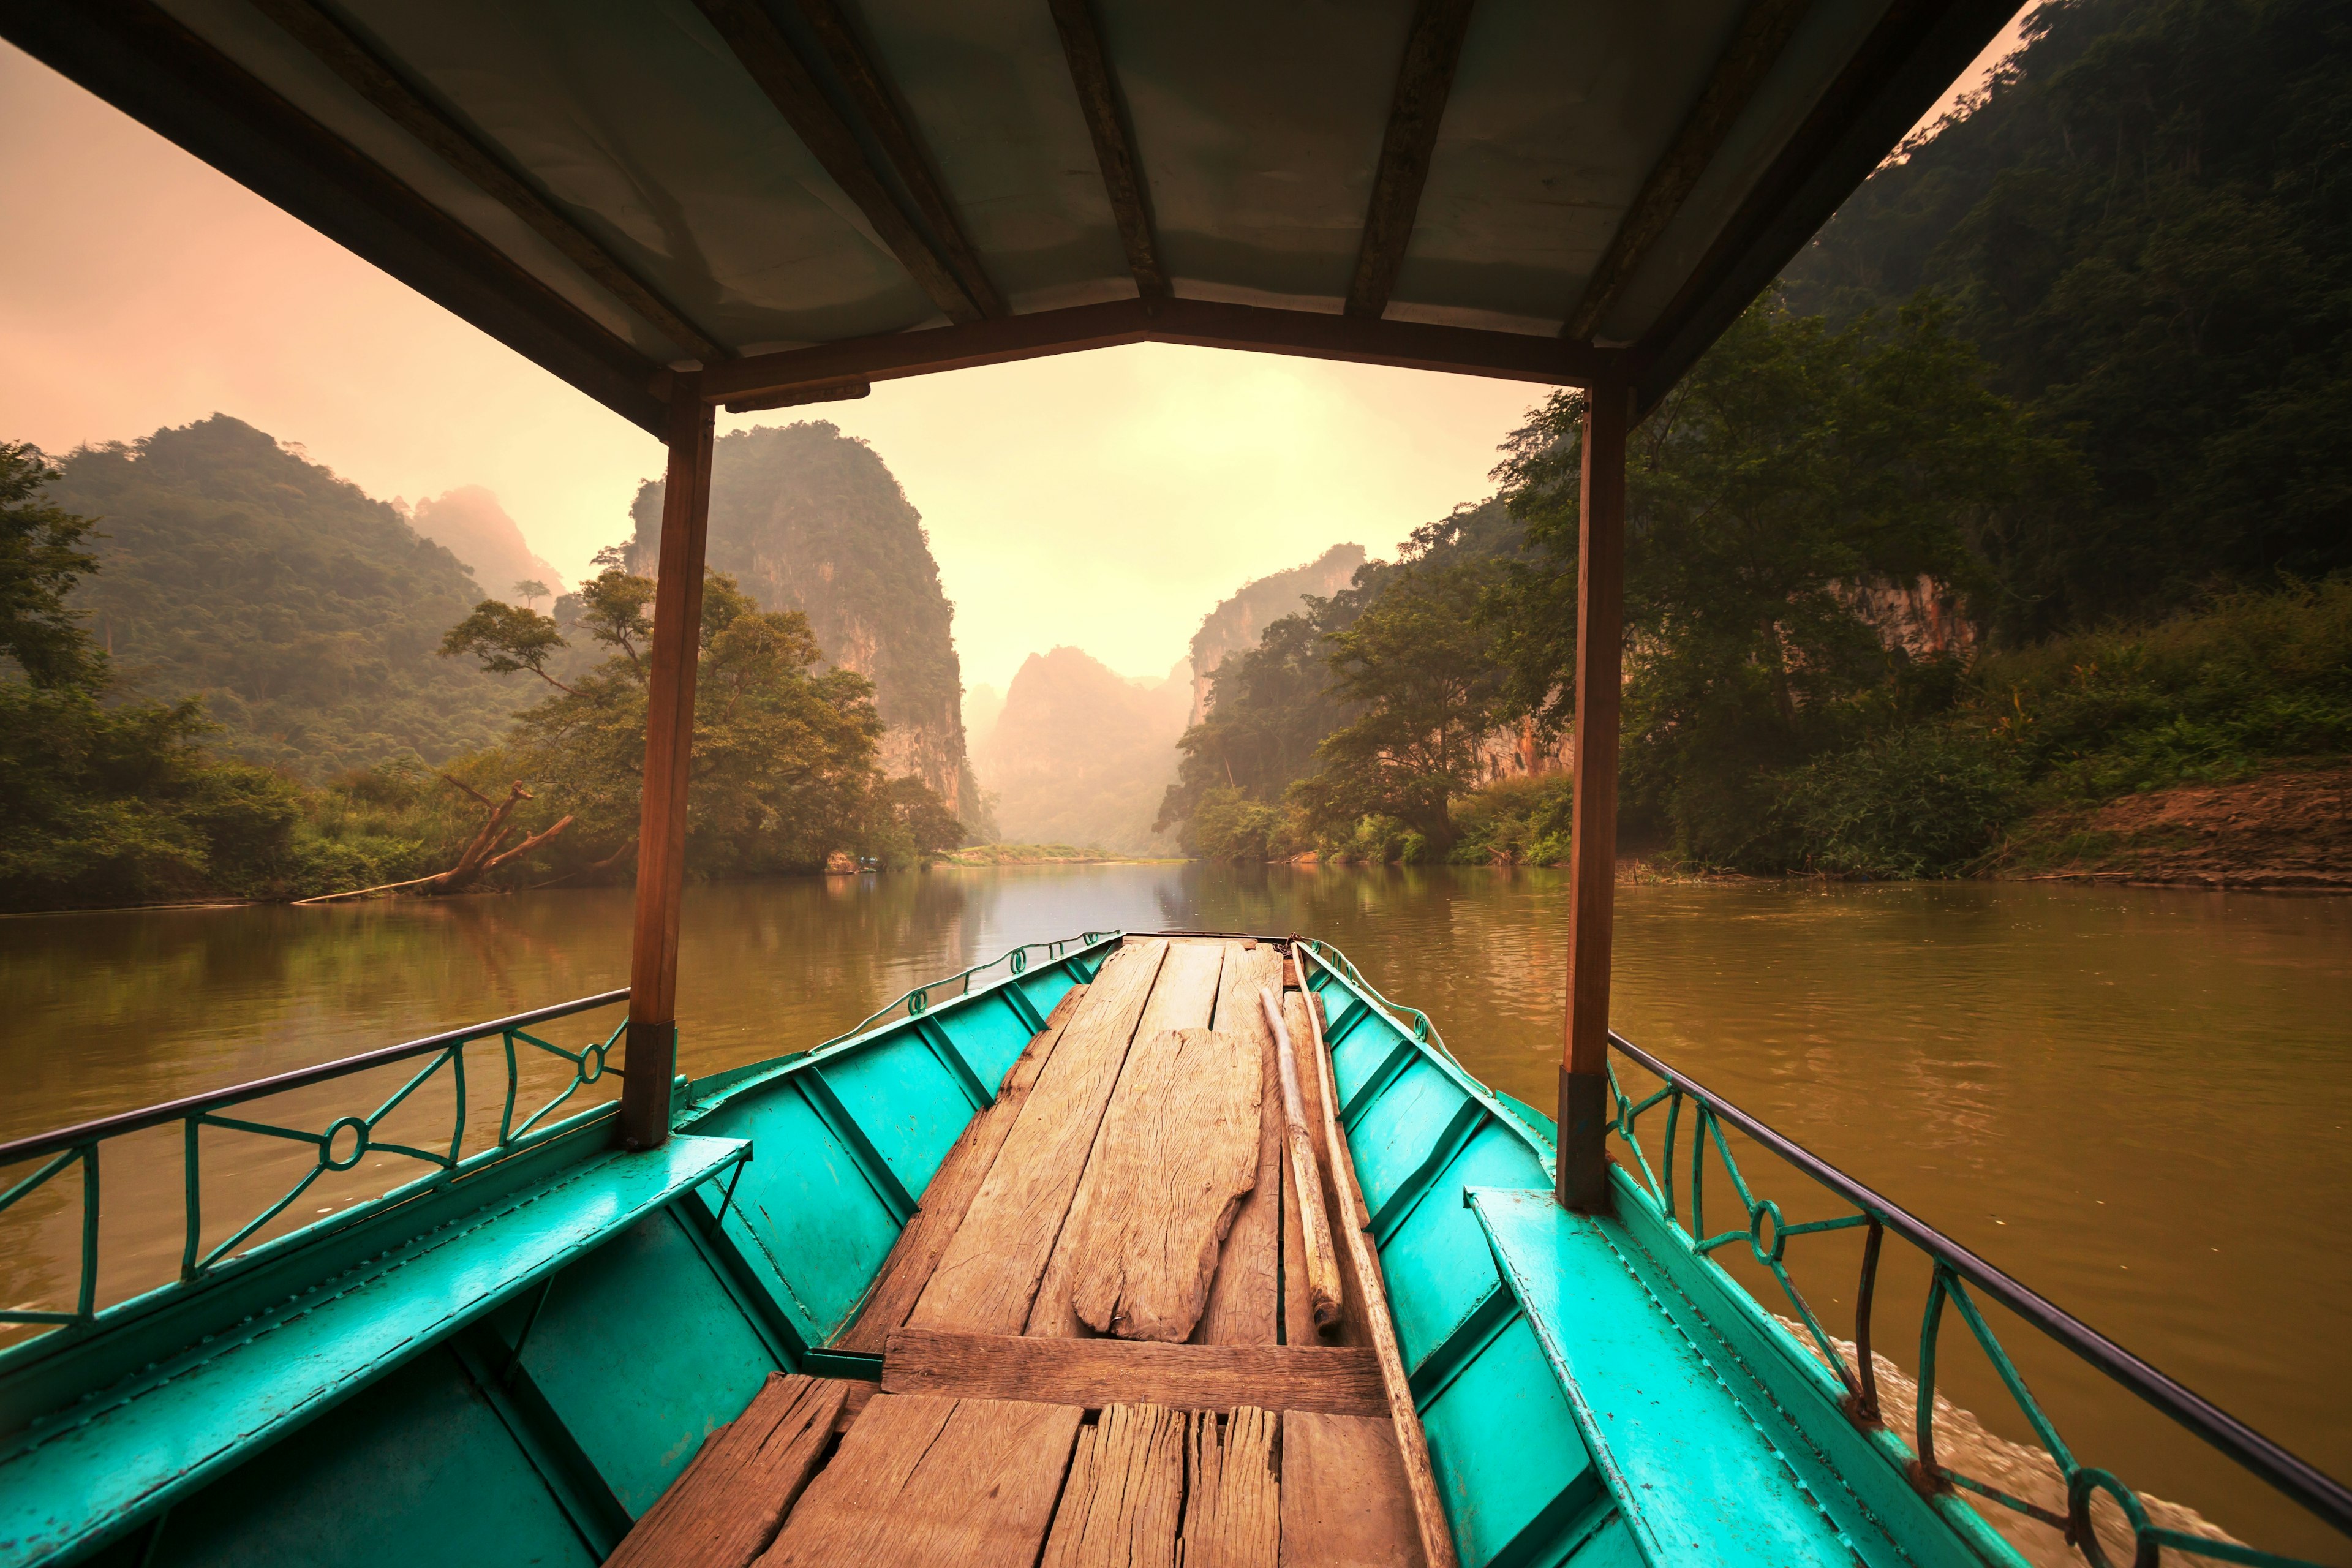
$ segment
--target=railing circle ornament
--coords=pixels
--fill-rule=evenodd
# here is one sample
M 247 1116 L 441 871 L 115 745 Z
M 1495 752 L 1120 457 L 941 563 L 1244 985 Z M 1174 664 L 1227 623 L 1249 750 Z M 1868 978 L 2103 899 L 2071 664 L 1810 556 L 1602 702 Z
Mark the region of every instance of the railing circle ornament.
M 593 1084 L 598 1081 L 606 1070 L 606 1055 L 610 1042 L 593 1042 L 583 1047 L 578 1065 L 576 1075 L 579 1082 L 583 1085 Z
M 1749 1213 L 1749 1238 L 1751 1249 L 1759 1263 L 1769 1268 L 1782 1262 L 1787 1241 L 1787 1224 L 1775 1200 L 1764 1199 L 1756 1204 Z M 1770 1234 L 1769 1247 L 1765 1238 L 1768 1228 Z
M 1028 966 L 1027 951 L 1025 947 L 1015 949 L 1010 957 L 1009 965 L 1012 973 L 1016 976 L 1024 973 Z
M 347 1115 L 331 1123 L 323 1134 L 320 1147 L 320 1164 L 326 1170 L 341 1172 L 353 1168 L 365 1154 L 369 1147 L 370 1130 L 365 1120 L 356 1115 Z M 352 1146 L 347 1155 L 338 1157 L 335 1152 L 336 1142 L 347 1131 L 352 1135 Z
M 909 993 L 907 999 L 908 1013 L 910 1017 L 921 1015 L 928 1008 L 928 995 L 926 990 L 919 989 Z
M 2131 1568 L 2159 1568 L 2161 1546 L 2144 1506 L 2132 1489 L 2104 1469 L 2085 1467 L 2076 1468 L 2068 1479 L 2068 1539 L 2094 1568 L 2115 1568 L 2097 1536 L 2091 1509 L 2097 1494 L 2104 1492 L 2120 1508 L 2132 1530 L 2135 1547 Z

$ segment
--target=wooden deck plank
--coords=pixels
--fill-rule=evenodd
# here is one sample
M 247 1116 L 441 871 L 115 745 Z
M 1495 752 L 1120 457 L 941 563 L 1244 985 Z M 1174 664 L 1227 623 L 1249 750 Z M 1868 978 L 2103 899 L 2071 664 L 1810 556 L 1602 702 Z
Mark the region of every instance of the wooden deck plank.
M 913 1325 L 981 1332 L 1018 1333 L 1024 1322 L 1080 1181 L 1095 1136 L 1167 951 L 1163 942 L 1129 944 L 1105 962 L 1067 1024 L 964 1217 L 942 1254 L 908 1321 Z
M 1179 938 L 1169 942 L 1167 956 L 1133 1037 L 1138 1040 L 1150 1040 L 1164 1030 L 1208 1026 L 1214 1013 L 1216 989 L 1226 954 L 1223 942 Z M 1067 1222 L 1055 1247 L 1022 1331 L 1038 1335 L 1079 1338 L 1094 1331 L 1078 1317 L 1072 1303 L 1072 1289 L 1077 1257 Z M 1073 1223 L 1092 1206 L 1089 1198 L 1101 1142 L 1098 1126 L 1083 1173 L 1067 1211 Z
M 1044 1542 L 1079 1425 L 1079 1410 L 1029 1402 L 897 1396 L 887 1393 L 874 1398 L 829 1465 L 808 1487 L 760 1563 L 761 1568 L 794 1568 L 817 1564 L 881 1568 L 953 1562 L 990 1568 L 1031 1568 Z
M 1233 1220 L 1206 1310 L 1192 1337 L 1196 1342 L 1216 1344 L 1274 1344 L 1283 1338 L 1276 1326 L 1282 1315 L 1279 1259 L 1282 1228 L 1280 1087 L 1272 1036 L 1264 1020 L 1258 998 L 1260 989 L 1279 986 L 1284 963 L 1279 950 L 1262 945 L 1245 949 L 1236 942 L 1228 952 L 1216 1001 L 1213 1026 L 1223 1031 L 1246 1036 L 1260 1054 L 1262 1064 L 1261 1120 L 1256 1183 Z
M 1370 1351 L 1318 1346 L 1200 1346 L 1114 1340 L 961 1334 L 908 1327 L 890 1335 L 880 1382 L 885 1393 L 989 1398 L 1024 1397 L 1098 1409 L 1117 1403 L 1155 1403 L 1190 1409 L 1229 1409 L 1244 1404 L 1274 1410 L 1302 1409 L 1349 1415 L 1385 1415 L 1390 1411 L 1378 1362 Z
M 1200 1320 L 1234 1212 L 1256 1180 L 1262 1089 L 1261 1063 L 1246 1040 L 1212 1028 L 1171 1029 L 1136 1043 L 1103 1122 L 1092 1162 L 1056 1250 L 1068 1252 L 1070 1303 L 1077 1318 L 1099 1332 L 1172 1343 L 1183 1342 Z
M 1280 1537 L 1280 1486 L 1276 1474 L 1275 1438 L 1282 1417 L 1260 1407 L 1236 1407 L 1223 1421 L 1212 1411 L 1193 1415 L 1189 1452 L 1190 1468 L 1181 1555 L 1184 1568 L 1276 1568 Z
M 742 1415 L 710 1436 L 683 1474 L 654 1503 L 606 1561 L 623 1568 L 743 1568 L 766 1550 L 830 1446 L 835 1425 L 854 1385 L 844 1382 L 773 1373 Z
M 1386 1418 L 1332 1415 L 1293 1410 L 1282 1416 L 1281 1560 L 1284 1568 L 1420 1568 L 1423 1562 L 1412 1503 L 1392 1426 Z
M 1007 1074 L 994 1100 L 973 1116 L 936 1172 L 878 1274 L 876 1284 L 850 1328 L 835 1340 L 835 1349 L 879 1354 L 889 1331 L 904 1325 L 989 1173 L 1068 1022 L 1083 1002 L 1088 987 L 1081 984 L 1066 993 Z
M 1189 1419 L 1183 1411 L 1153 1405 L 1113 1405 L 1103 1411 L 1082 1476 L 1075 1465 L 1047 1541 L 1042 1568 L 1176 1568 Z

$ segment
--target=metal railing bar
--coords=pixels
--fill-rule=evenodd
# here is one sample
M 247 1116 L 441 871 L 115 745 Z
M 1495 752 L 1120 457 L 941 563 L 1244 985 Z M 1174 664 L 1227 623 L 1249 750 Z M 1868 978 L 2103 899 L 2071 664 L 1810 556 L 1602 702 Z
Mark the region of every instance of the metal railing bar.
M 251 1081 L 0 1143 L 0 1166 L 63 1151 L 75 1144 L 153 1127 L 228 1105 L 328 1080 L 489 1036 L 506 1029 L 542 1022 L 625 1002 L 630 993 L 621 988 Z
M 2136 1355 L 1871 1189 L 1683 1073 L 1612 1032 L 1611 1044 L 1638 1065 L 1705 1102 L 1714 1118 L 1731 1125 L 1942 1262 L 1950 1270 L 2152 1405 L 2340 1530 L 2352 1533 L 2352 1489 Z

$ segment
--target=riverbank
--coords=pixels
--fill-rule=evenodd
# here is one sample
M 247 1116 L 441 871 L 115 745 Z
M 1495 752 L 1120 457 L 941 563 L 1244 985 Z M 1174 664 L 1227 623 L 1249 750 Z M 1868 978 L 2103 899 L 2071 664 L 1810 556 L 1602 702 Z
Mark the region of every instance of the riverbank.
M 2123 796 L 2097 805 L 2046 811 L 2021 826 L 1998 852 L 1991 874 L 2005 879 L 2095 881 L 2142 885 L 2352 892 L 2352 764 L 2340 762 L 2315 766 L 2284 767 L 2234 782 L 2186 784 Z

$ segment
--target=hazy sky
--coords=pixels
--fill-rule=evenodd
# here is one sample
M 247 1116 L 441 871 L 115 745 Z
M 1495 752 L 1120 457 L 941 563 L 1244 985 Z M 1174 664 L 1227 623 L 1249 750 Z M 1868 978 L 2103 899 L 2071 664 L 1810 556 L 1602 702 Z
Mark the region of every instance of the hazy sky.
M 417 499 L 471 483 L 494 490 L 539 552 L 574 576 L 594 549 L 626 533 L 628 500 L 663 459 L 653 438 L 16 50 L 0 43 L 0 207 L 9 217 L 0 258 L 0 438 L 32 441 L 54 453 L 228 412 L 291 444 L 378 497 Z M 1486 492 L 1496 445 L 1543 390 L 1518 384 L 1165 345 L 1136 346 L 880 384 L 869 398 L 807 411 L 875 444 L 924 517 L 950 598 L 967 683 L 1003 686 L 1028 653 L 1070 643 L 1127 674 L 1161 675 L 1180 658 L 1201 616 L 1241 583 L 1353 540 L 1383 555 L 1411 529 Z M 790 415 L 721 416 L 721 430 L 788 420 Z

